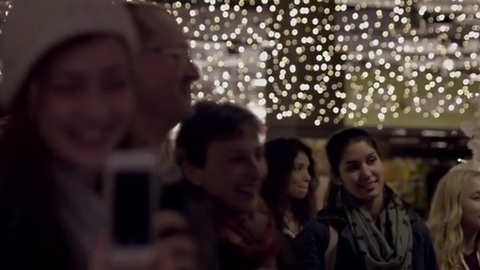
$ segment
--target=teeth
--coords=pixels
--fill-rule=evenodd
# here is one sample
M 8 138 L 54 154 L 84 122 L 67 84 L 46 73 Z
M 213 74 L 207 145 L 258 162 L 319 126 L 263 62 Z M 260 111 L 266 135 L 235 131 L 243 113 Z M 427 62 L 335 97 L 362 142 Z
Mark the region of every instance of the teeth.
M 254 192 L 254 188 L 250 186 L 241 186 L 237 187 L 237 190 L 248 193 L 252 193 Z
M 76 134 L 81 138 L 85 140 L 96 140 L 102 137 L 103 136 L 103 132 L 99 130 L 91 130 L 93 131 L 84 132 L 80 132 Z
M 377 180 L 373 180 L 375 181 L 370 181 L 366 183 L 360 184 L 359 186 L 363 188 L 366 187 L 368 187 L 377 182 Z

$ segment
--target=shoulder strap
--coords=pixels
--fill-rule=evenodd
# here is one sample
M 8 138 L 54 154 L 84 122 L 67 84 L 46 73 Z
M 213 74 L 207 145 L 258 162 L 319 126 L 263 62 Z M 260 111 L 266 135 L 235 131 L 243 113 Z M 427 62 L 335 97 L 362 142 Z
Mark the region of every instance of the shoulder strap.
M 334 270 L 336 261 L 338 244 L 338 232 L 330 225 L 328 226 L 329 230 L 329 241 L 327 249 L 324 255 L 325 265 L 325 270 Z

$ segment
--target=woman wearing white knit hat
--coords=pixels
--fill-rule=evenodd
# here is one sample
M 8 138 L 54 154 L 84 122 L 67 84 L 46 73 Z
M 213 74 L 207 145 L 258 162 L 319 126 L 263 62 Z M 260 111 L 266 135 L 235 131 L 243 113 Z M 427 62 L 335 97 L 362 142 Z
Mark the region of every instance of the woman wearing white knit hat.
M 121 4 L 112 4 L 112 0 L 16 0 L 3 26 L 2 41 L 0 45 L 0 56 L 3 66 L 3 79 L 0 85 L 0 103 L 9 115 L 9 121 L 2 131 L 0 139 L 0 269 L 87 269 L 99 234 L 105 229 L 105 216 L 100 198 L 95 191 L 96 176 L 110 152 L 121 143 L 130 122 L 134 108 L 132 93 L 132 62 L 137 45 L 135 31 L 129 16 Z

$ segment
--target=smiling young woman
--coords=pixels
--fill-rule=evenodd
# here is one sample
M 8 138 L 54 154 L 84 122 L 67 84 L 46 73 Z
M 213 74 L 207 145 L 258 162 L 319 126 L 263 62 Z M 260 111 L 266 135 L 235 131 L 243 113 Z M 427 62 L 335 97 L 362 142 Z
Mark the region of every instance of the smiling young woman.
M 327 156 L 331 167 L 331 188 L 328 202 L 325 208 L 319 212 L 315 221 L 307 226 L 296 238 L 296 250 L 300 260 L 301 268 L 310 270 L 329 269 L 343 270 L 352 269 L 370 270 L 377 269 L 410 269 L 414 270 L 433 269 L 438 269 L 428 229 L 416 213 L 410 210 L 406 204 L 384 183 L 384 167 L 375 140 L 364 130 L 357 128 L 348 128 L 340 131 L 331 136 L 326 145 Z M 342 258 L 324 256 L 330 247 L 335 247 Z M 338 240 L 334 243 L 336 236 Z
M 108 156 L 123 140 L 128 129 L 134 108 L 132 66 L 137 44 L 134 27 L 126 10 L 108 0 L 46 0 L 42 1 L 19 1 L 14 3 L 7 20 L 2 26 L 2 43 L 0 49 L 4 75 L 1 86 L 0 101 L 9 114 L 8 122 L 3 126 L 0 144 L 0 269 L 86 269 L 90 263 L 91 253 L 102 230 L 106 229 L 106 218 L 100 196 L 96 191 L 98 176 Z

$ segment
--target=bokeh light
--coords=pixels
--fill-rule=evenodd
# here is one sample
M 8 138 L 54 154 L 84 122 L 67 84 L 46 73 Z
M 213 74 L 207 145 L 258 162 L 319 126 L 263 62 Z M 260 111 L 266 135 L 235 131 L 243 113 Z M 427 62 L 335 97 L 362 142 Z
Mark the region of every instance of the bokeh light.
M 191 39 L 194 57 L 201 69 L 203 82 L 196 86 L 195 99 L 229 100 L 253 107 L 262 116 L 267 112 L 279 118 L 297 117 L 311 121 L 317 126 L 327 122 L 338 122 L 345 119 L 356 125 L 379 124 L 411 114 L 421 118 L 436 119 L 450 113 L 472 114 L 475 109 L 470 100 L 478 93 L 480 77 L 478 49 L 480 45 L 480 18 L 479 3 L 474 0 L 457 1 L 453 0 L 376 0 L 362 1 L 358 0 L 316 1 L 303 0 L 285 1 L 276 0 L 236 1 L 192 0 L 171 2 L 170 7 Z M 333 111 L 335 118 L 325 117 Z

